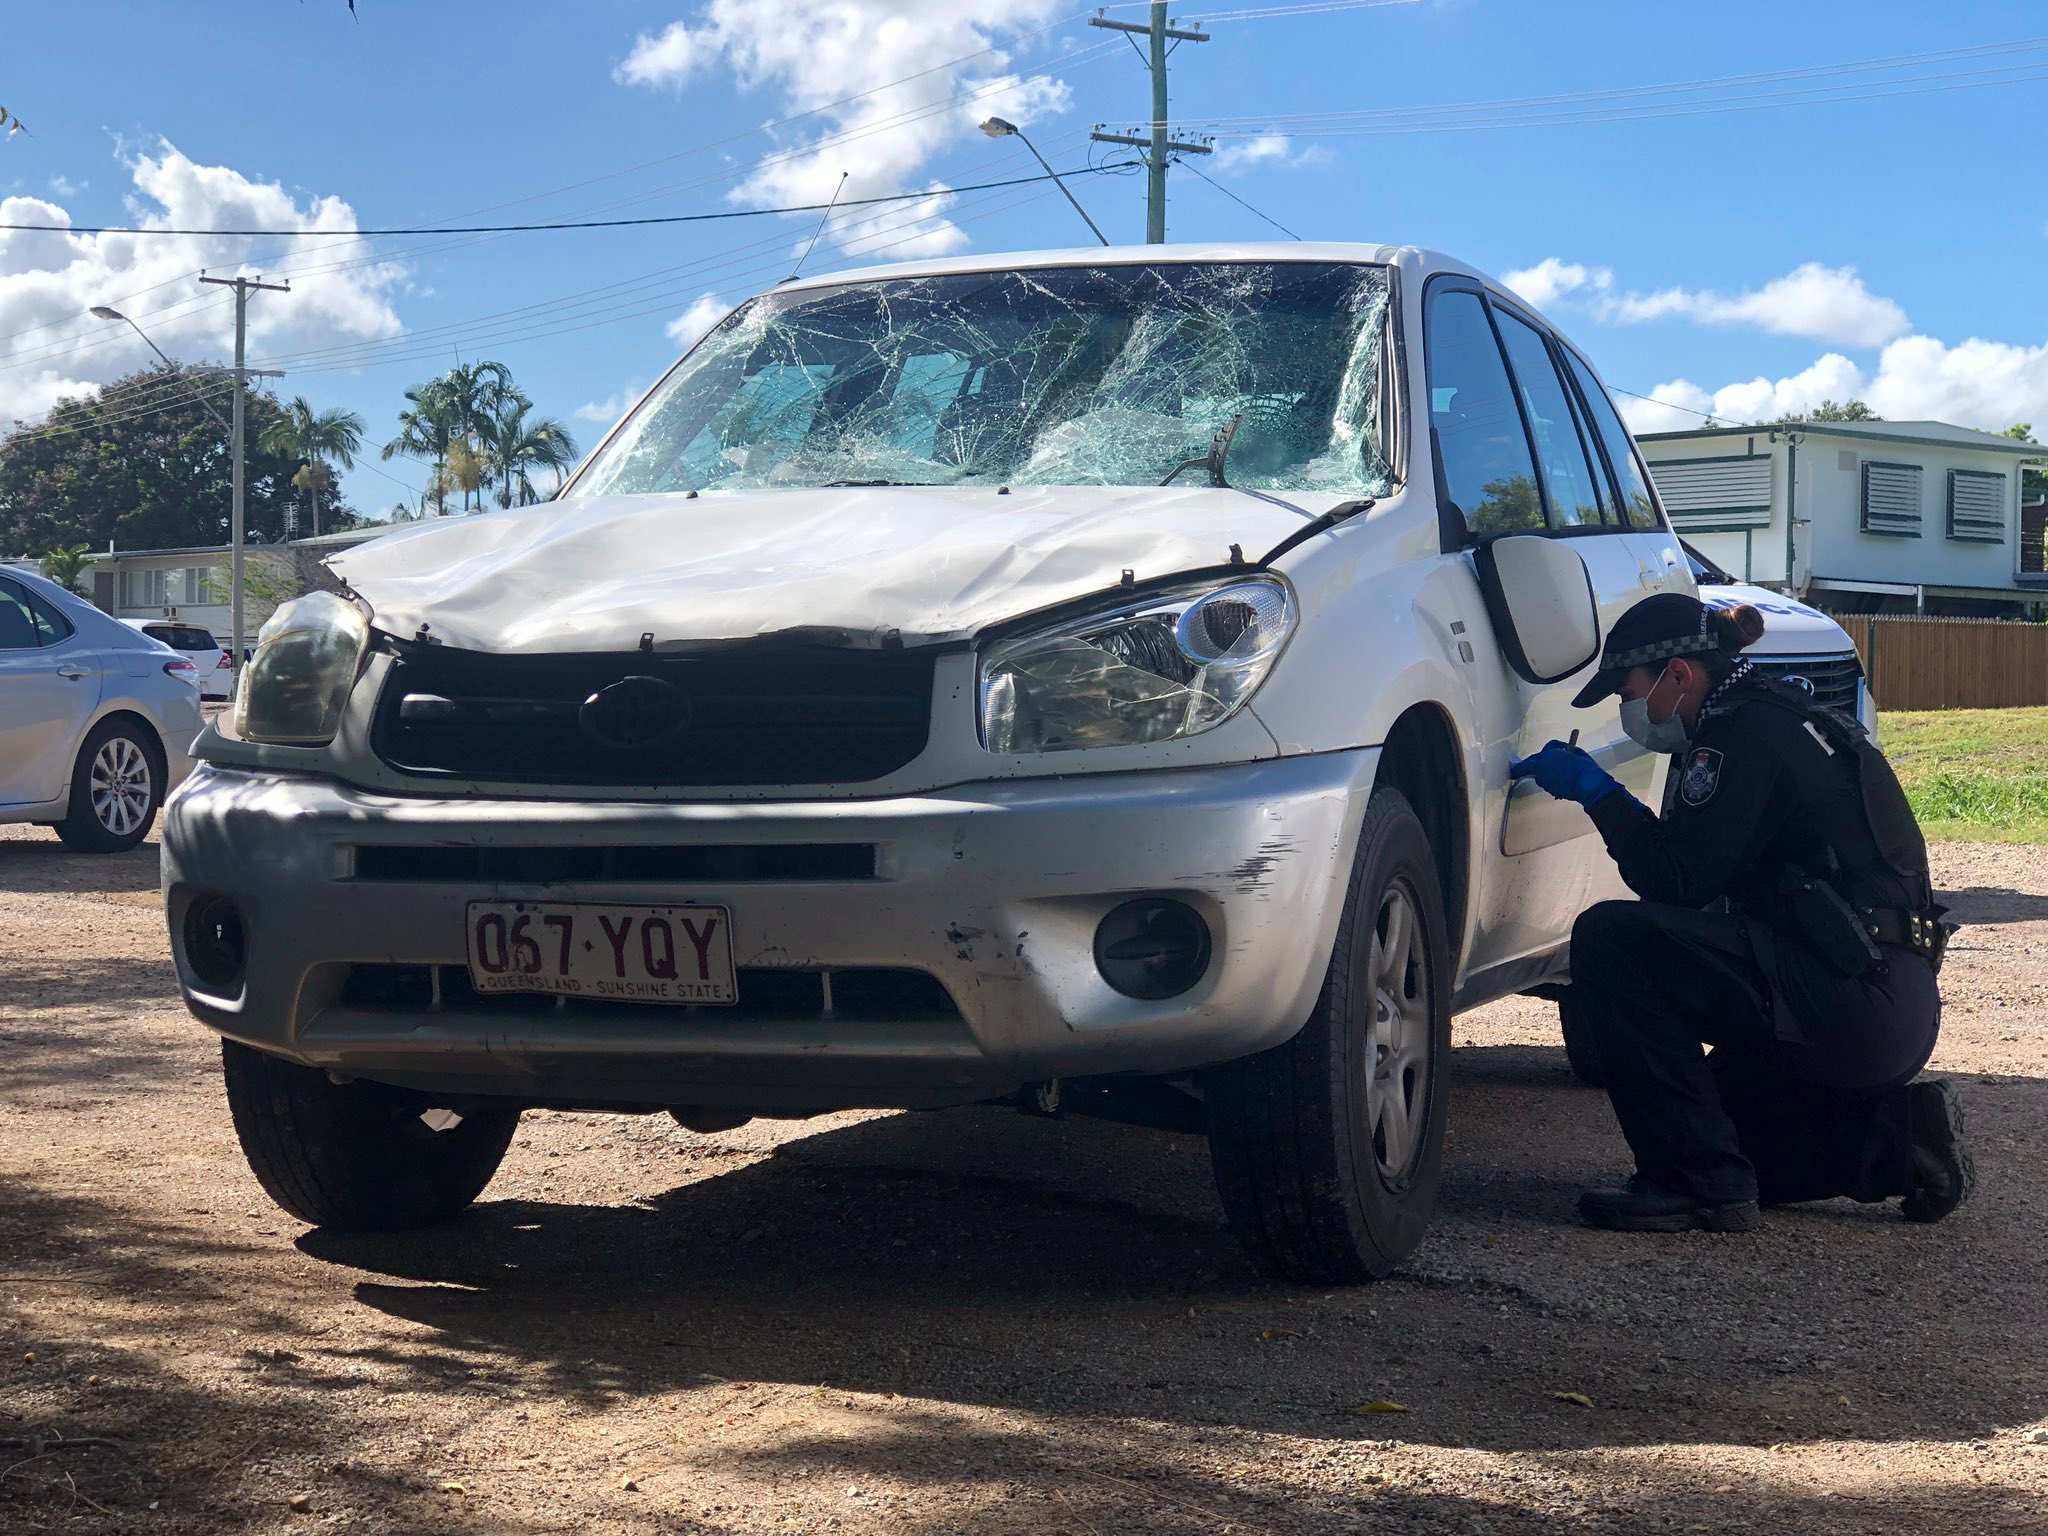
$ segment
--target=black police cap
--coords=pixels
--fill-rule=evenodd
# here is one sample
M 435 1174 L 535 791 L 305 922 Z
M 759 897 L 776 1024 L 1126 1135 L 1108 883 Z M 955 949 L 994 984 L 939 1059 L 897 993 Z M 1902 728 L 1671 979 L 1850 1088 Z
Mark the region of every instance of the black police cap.
M 1618 618 L 1605 639 L 1598 670 L 1572 701 L 1575 707 L 1585 708 L 1618 691 L 1630 670 L 1637 666 L 1661 667 L 1661 663 L 1671 658 L 1723 649 L 1721 639 L 1709 625 L 1711 611 L 1695 597 L 1679 593 L 1660 593 L 1642 599 Z

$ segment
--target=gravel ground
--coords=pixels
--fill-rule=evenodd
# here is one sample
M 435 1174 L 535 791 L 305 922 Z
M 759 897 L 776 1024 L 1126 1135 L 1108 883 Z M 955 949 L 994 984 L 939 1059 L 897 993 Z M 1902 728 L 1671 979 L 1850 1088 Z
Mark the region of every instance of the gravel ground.
M 1889 1208 L 1834 1204 L 1775 1212 L 1757 1237 L 1614 1237 L 1575 1225 L 1575 1192 L 1624 1166 L 1604 1098 L 1571 1082 L 1545 1005 L 1515 1000 L 1460 1020 L 1446 1189 L 1435 1228 L 1407 1272 L 1377 1287 L 1329 1293 L 1269 1285 L 1250 1275 L 1222 1227 L 1199 1140 L 997 1111 L 859 1116 L 696 1136 L 663 1119 L 534 1114 L 484 1200 L 461 1222 L 430 1234 L 369 1238 L 312 1233 L 272 1209 L 245 1170 L 227 1120 L 213 1042 L 178 1005 L 158 908 L 155 846 L 109 860 L 72 855 L 40 831 L 0 828 L 0 1530 L 955 1533 L 1664 1531 L 2048 1532 L 2048 1347 L 2042 1343 L 2048 1086 L 2039 1001 L 2048 984 L 2048 873 L 2030 848 L 1948 845 L 1936 870 L 1970 927 L 1950 957 L 1948 1023 L 1936 1067 L 1963 1082 L 1981 1175 L 1978 1198 L 1944 1226 L 1911 1228 Z

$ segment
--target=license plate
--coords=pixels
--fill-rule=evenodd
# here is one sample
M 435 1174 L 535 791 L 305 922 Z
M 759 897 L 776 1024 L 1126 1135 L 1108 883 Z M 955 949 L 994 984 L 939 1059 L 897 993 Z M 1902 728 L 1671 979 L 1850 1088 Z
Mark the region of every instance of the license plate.
M 573 995 L 603 1000 L 673 1004 L 733 1005 L 737 1000 L 728 908 L 708 905 L 621 906 L 578 903 L 477 902 L 467 906 L 467 955 L 471 984 L 480 993 L 524 992 Z

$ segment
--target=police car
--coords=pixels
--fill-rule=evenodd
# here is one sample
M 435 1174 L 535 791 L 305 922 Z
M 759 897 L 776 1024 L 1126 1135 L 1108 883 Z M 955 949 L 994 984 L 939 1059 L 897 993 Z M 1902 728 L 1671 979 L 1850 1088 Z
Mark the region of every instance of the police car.
M 1743 653 L 1762 671 L 1808 688 L 1822 703 L 1856 716 L 1875 740 L 1878 732 L 1877 708 L 1851 637 L 1828 615 L 1784 594 L 1744 583 L 1681 541 L 1702 601 L 1711 607 L 1726 609 L 1746 604 L 1760 610 L 1766 621 L 1765 635 Z

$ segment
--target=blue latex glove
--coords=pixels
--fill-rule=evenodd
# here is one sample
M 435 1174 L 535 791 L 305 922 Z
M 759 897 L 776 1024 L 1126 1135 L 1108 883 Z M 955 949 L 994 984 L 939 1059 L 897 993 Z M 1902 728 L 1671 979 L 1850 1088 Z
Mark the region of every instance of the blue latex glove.
M 1509 775 L 1514 780 L 1533 779 L 1540 788 L 1555 798 L 1574 801 L 1588 808 L 1613 793 L 1622 792 L 1622 786 L 1601 768 L 1592 756 L 1580 748 L 1553 739 L 1540 751 L 1526 758 L 1511 761 Z

